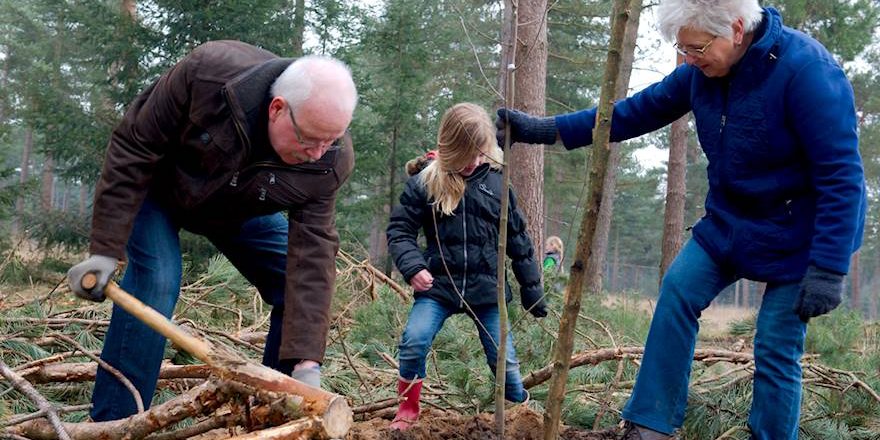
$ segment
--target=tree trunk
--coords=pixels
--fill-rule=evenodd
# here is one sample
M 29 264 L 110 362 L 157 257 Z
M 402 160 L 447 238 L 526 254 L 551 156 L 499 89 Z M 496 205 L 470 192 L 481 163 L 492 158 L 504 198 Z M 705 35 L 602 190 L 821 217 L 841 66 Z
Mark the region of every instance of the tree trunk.
M 530 114 L 541 115 L 545 113 L 546 68 L 548 51 L 547 44 L 547 22 L 544 16 L 547 6 L 547 0 L 519 0 L 517 8 L 518 22 L 515 61 L 516 59 L 516 71 L 514 87 L 514 108 L 524 111 Z M 511 180 L 516 193 L 517 203 L 527 221 L 527 229 L 537 252 L 543 253 L 543 233 L 544 229 L 543 206 L 543 185 L 544 167 L 543 146 L 525 145 L 518 145 L 507 152 L 507 162 L 511 168 Z
M 664 216 L 664 225 L 661 252 L 661 257 L 658 284 L 662 282 L 663 276 L 682 247 L 684 226 L 686 190 L 687 151 L 688 129 L 688 116 L 686 115 L 671 124 L 669 155 L 667 175 L 667 189 Z M 684 63 L 684 58 L 678 55 L 678 64 Z
M 291 41 L 291 51 L 293 57 L 299 57 L 303 55 L 303 45 L 305 26 L 305 0 L 295 0 L 294 11 L 293 25 Z
M 46 152 L 41 177 L 41 209 L 45 212 L 51 211 L 53 206 L 54 190 L 54 161 L 50 152 Z
M 612 23 L 611 34 L 596 120 L 596 125 L 593 131 L 593 153 L 589 178 L 589 186 L 587 208 L 582 219 L 574 261 L 571 267 L 571 276 L 564 295 L 564 304 L 556 345 L 554 350 L 552 367 L 553 375 L 548 391 L 546 411 L 544 415 L 544 440 L 556 440 L 558 436 L 562 404 L 564 400 L 570 360 L 573 349 L 574 332 L 581 305 L 581 299 L 585 285 L 587 275 L 592 268 L 586 266 L 592 261 L 590 257 L 597 226 L 597 219 L 603 199 L 603 189 L 609 154 L 609 140 L 613 110 L 613 97 L 617 89 L 617 82 L 620 70 L 621 49 L 629 13 L 627 0 L 614 0 L 611 18 Z
M 861 298 L 859 274 L 860 274 L 860 251 L 858 251 L 851 256 L 851 268 L 849 274 L 849 279 L 851 287 L 851 306 L 852 310 L 857 311 L 862 315 Z
M 21 159 L 21 171 L 19 177 L 19 184 L 23 186 L 29 178 L 30 157 L 33 147 L 33 129 L 30 127 L 26 127 Z M 13 228 L 13 234 L 16 235 L 22 232 L 25 207 L 25 199 L 23 194 L 19 194 L 16 199 L 15 221 Z
M 611 143 L 605 180 L 603 194 L 604 199 L 600 205 L 596 233 L 590 258 L 596 260 L 587 265 L 593 269 L 587 275 L 587 291 L 594 292 L 601 291 L 612 219 L 617 177 L 617 171 L 620 161 L 619 143 Z M 630 12 L 625 31 L 621 56 L 620 70 L 614 100 L 620 100 L 626 98 L 631 76 L 642 5 L 642 0 L 630 0 L 629 5 Z

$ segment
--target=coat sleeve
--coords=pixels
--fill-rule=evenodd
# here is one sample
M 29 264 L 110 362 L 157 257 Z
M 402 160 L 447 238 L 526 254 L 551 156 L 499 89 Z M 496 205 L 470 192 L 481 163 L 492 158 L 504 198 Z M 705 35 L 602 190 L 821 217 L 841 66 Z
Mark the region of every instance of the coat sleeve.
M 524 217 L 517 206 L 515 194 L 511 188 L 509 199 L 510 203 L 508 215 L 507 255 L 511 260 L 511 267 L 520 286 L 520 292 L 522 304 L 527 310 L 537 303 L 544 305 L 544 294 L 542 280 L 542 273 L 535 255 L 533 243 L 528 233 Z
M 181 128 L 186 121 L 190 100 L 191 70 L 196 63 L 194 52 L 163 75 L 130 104 L 122 120 L 112 132 L 100 178 L 97 184 L 93 211 L 89 253 L 123 259 L 127 240 L 130 234 L 135 217 L 145 197 L 157 164 L 166 154 L 168 146 L 179 137 Z
M 335 224 L 335 195 L 313 201 L 289 213 L 288 247 L 284 312 L 280 359 L 307 359 L 322 362 L 325 350 L 325 342 L 329 327 L 330 308 L 335 283 L 336 271 L 335 259 L 339 246 L 339 239 Z
M 810 263 L 827 270 L 843 274 L 848 272 L 851 253 L 858 247 L 863 222 L 866 192 L 863 167 L 858 147 L 857 121 L 853 90 L 842 69 L 830 59 L 820 59 L 806 65 L 794 76 L 786 93 L 786 105 L 790 113 L 787 118 L 793 125 L 799 140 L 805 149 L 816 197 L 816 212 L 810 254 Z
M 386 232 L 388 250 L 394 261 L 395 265 L 408 284 L 412 277 L 420 271 L 429 267 L 417 242 L 418 234 L 424 220 L 430 213 L 425 192 L 421 185 L 420 176 L 416 175 L 408 180 L 400 197 L 400 203 L 393 209 Z
M 615 103 L 613 113 L 610 140 L 616 142 L 640 136 L 668 125 L 691 110 L 690 97 L 691 78 L 695 71 L 693 66 L 681 65 L 665 78 L 630 97 Z M 595 107 L 593 108 L 556 116 L 555 121 L 562 141 L 566 149 L 570 150 L 591 144 L 597 111 Z

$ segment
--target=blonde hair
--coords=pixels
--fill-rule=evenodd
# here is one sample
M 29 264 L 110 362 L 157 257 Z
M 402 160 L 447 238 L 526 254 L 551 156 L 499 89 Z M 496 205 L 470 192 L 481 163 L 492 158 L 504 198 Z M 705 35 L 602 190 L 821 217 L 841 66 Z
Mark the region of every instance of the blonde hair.
M 463 198 L 466 187 L 466 179 L 458 172 L 471 164 L 479 154 L 485 155 L 493 168 L 500 168 L 503 161 L 503 153 L 497 144 L 494 125 L 485 109 L 478 105 L 470 103 L 459 103 L 448 109 L 442 117 L 438 131 L 437 146 L 437 159 L 430 163 L 420 175 L 427 190 L 428 198 L 444 215 L 451 215 Z
M 549 253 L 550 252 L 555 252 L 560 254 L 560 255 L 564 254 L 564 246 L 562 240 L 557 236 L 548 236 L 545 242 L 545 252 Z

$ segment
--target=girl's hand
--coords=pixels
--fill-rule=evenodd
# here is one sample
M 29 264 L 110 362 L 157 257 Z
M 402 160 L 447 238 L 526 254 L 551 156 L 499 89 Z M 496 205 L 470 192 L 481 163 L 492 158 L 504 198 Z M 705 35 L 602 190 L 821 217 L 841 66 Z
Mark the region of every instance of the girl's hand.
M 427 269 L 423 269 L 411 278 L 410 283 L 414 290 L 418 292 L 426 291 L 432 288 L 434 279 L 431 273 Z

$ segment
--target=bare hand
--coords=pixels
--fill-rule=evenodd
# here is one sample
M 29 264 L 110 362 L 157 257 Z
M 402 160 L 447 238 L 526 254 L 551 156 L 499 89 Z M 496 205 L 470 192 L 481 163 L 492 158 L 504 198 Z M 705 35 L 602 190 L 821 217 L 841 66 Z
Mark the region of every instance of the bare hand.
M 426 291 L 432 288 L 434 279 L 431 273 L 427 269 L 423 269 L 411 278 L 410 283 L 414 290 L 418 292 Z

